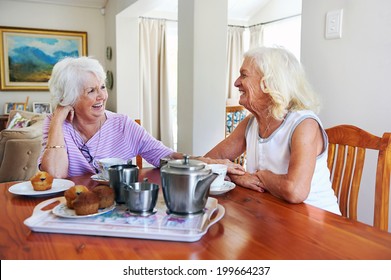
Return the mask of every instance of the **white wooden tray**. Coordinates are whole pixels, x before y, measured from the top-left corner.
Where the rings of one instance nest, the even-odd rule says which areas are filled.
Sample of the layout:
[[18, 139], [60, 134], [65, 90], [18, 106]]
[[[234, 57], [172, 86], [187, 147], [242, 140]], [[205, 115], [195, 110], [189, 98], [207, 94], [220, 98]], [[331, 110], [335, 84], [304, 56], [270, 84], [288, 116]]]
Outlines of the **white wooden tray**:
[[156, 213], [149, 216], [142, 216], [133, 214], [127, 211], [125, 205], [117, 205], [113, 211], [96, 216], [76, 219], [60, 217], [52, 213], [52, 209], [48, 210], [42, 210], [55, 202], [65, 203], [65, 197], [57, 197], [42, 202], [35, 207], [31, 217], [27, 218], [23, 223], [33, 231], [40, 232], [76, 234], [146, 239], [164, 240], [187, 242], [194, 242], [200, 240], [210, 227], [222, 219], [225, 213], [225, 208], [219, 204], [216, 198], [209, 197], [203, 214], [184, 217], [168, 214], [163, 200], [159, 198], [156, 208]]

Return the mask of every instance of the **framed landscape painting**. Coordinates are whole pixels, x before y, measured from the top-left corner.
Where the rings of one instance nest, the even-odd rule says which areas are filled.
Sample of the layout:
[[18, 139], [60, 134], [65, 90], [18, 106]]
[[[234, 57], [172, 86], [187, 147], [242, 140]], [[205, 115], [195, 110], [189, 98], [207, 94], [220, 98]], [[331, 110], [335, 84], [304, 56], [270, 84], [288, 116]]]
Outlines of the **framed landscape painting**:
[[0, 90], [48, 90], [48, 82], [54, 64], [65, 57], [75, 57], [87, 55], [87, 32], [67, 31], [9, 27], [0, 26]]

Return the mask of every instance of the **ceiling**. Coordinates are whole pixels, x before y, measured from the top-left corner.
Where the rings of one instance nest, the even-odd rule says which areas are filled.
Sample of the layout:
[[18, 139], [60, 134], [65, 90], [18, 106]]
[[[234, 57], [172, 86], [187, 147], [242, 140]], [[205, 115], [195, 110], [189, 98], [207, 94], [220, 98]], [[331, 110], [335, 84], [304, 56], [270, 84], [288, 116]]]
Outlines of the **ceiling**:
[[63, 5], [72, 6], [83, 7], [100, 9], [105, 7], [106, 3], [109, 0], [14, 0], [12, 1], [27, 2], [34, 2], [48, 4]]
[[[262, 9], [270, 0], [228, 0], [228, 18], [231, 20], [238, 20], [247, 21], [254, 15]], [[73, 6], [93, 8], [100, 9], [105, 7], [107, 2], [112, 0], [14, 0], [14, 1], [43, 3], [52, 4]], [[160, 1], [162, 4], [156, 7], [156, 11], [169, 12], [177, 12], [177, 0], [164, 0]]]

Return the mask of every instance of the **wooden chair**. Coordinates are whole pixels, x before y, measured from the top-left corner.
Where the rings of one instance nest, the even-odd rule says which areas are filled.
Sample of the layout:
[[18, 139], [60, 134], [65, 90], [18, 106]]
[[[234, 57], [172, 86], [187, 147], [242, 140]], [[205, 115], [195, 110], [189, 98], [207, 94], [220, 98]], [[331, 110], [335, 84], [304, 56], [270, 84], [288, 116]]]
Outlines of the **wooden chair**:
[[[141, 169], [143, 165], [143, 160], [141, 156], [139, 155], [137, 155], [136, 158], [136, 165], [137, 165], [139, 169]], [[135, 119], [135, 122], [139, 124], [140, 126], [141, 124], [141, 120], [139, 119]]]
[[[229, 135], [236, 127], [247, 115], [247, 111], [243, 106], [239, 105], [234, 105], [236, 106], [227, 106], [226, 109], [226, 120], [225, 137], [228, 137]], [[244, 153], [237, 158], [236, 158], [234, 162], [239, 164], [243, 166], [245, 165], [246, 158], [246, 154], [244, 151]]]
[[326, 129], [329, 140], [328, 153], [328, 168], [330, 169], [333, 189], [338, 199], [341, 212], [343, 216], [357, 220], [357, 205], [362, 173], [364, 167], [365, 155], [367, 149], [378, 150], [378, 155], [376, 173], [374, 209], [374, 221], [373, 226], [382, 230], [388, 231], [389, 202], [391, 159], [391, 133], [384, 133], [382, 137], [375, 136], [357, 127], [350, 125], [341, 125]]

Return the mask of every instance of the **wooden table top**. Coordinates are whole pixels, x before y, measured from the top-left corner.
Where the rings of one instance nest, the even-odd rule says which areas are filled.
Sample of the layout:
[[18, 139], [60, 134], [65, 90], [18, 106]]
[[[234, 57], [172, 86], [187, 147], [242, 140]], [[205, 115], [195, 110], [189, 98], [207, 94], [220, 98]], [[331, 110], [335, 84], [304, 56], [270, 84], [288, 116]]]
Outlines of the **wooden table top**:
[[[210, 227], [208, 231], [198, 242], [181, 242], [115, 237], [33, 232], [22, 222], [32, 215], [32, 211], [37, 204], [52, 197], [30, 197], [11, 194], [7, 189], [15, 183], [0, 183], [0, 259], [5, 260], [28, 259], [59, 259], [66, 260], [70, 259], [107, 260], [115, 259], [126, 260], [130, 259], [171, 260], [203, 259], [226, 260], [234, 259], [249, 260], [263, 259], [268, 260], [288, 260], [297, 259], [301, 260], [376, 259], [391, 259], [391, 234], [305, 204], [289, 204], [278, 199], [267, 193], [259, 193], [239, 187], [220, 196], [214, 196], [225, 209], [225, 215], [220, 221]], [[159, 169], [141, 169], [139, 179], [146, 177], [152, 182], [161, 185]], [[77, 184], [82, 184], [92, 187], [97, 184], [87, 176], [70, 178]], [[56, 196], [63, 196], [62, 192]]]

